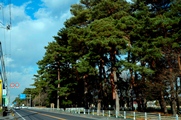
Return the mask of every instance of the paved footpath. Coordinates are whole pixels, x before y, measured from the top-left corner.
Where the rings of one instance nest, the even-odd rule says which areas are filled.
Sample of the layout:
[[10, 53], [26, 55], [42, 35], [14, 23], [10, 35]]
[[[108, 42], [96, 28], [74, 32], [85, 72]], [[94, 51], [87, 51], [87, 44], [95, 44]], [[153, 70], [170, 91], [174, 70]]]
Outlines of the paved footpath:
[[14, 118], [12, 114], [13, 113], [8, 112], [7, 116], [0, 116], [0, 120], [14, 120]]

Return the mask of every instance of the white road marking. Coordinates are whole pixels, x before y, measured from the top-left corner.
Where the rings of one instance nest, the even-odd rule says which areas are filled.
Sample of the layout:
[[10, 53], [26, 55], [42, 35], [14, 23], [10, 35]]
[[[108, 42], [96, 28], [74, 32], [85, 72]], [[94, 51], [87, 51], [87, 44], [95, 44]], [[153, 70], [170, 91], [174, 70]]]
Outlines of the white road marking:
[[24, 120], [27, 120], [21, 116], [18, 112], [14, 111], [18, 116]]

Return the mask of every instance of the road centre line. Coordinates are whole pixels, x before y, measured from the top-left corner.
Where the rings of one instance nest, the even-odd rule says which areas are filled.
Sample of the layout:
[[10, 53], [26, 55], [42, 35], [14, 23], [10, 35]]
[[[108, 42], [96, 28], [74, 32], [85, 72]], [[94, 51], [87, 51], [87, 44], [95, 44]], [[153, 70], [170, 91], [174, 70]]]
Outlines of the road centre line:
[[41, 113], [28, 110], [29, 112], [36, 113], [41, 115], [46, 116], [60, 120], [66, 120], [66, 119], [53, 116]]

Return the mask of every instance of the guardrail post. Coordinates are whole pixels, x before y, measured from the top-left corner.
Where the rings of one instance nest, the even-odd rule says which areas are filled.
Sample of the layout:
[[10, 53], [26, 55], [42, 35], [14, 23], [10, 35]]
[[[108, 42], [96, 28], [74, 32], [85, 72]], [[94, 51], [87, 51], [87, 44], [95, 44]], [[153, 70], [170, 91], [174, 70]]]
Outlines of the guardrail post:
[[110, 109], [109, 111], [109, 118], [110, 116]]
[[97, 110], [97, 114], [99, 117], [99, 110]]
[[178, 118], [178, 114], [176, 114], [176, 120], [180, 120]]
[[85, 108], [84, 110], [84, 115], [85, 113]]
[[78, 112], [78, 108], [76, 108], [76, 115]]
[[161, 116], [159, 112], [158, 119], [159, 120], [161, 120]]
[[104, 117], [104, 111], [103, 109], [102, 114]]
[[133, 120], [136, 120], [136, 116], [134, 111], [133, 114]]
[[145, 120], [147, 120], [147, 113], [145, 111]]
[[118, 118], [118, 111], [116, 109], [116, 118]]
[[126, 119], [126, 111], [124, 111], [124, 119]]
[[94, 109], [93, 111], [93, 116], [94, 114]]
[[88, 114], [90, 114], [90, 110], [88, 108]]
[[78, 111], [78, 114], [80, 114], [80, 108]]

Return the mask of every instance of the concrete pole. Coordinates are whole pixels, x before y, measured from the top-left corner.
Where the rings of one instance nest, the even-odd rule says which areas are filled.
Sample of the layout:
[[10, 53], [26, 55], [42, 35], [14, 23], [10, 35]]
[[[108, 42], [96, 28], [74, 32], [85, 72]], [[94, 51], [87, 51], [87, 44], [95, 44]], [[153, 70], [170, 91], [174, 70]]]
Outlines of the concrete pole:
[[30, 108], [31, 106], [31, 93], [30, 95]]

